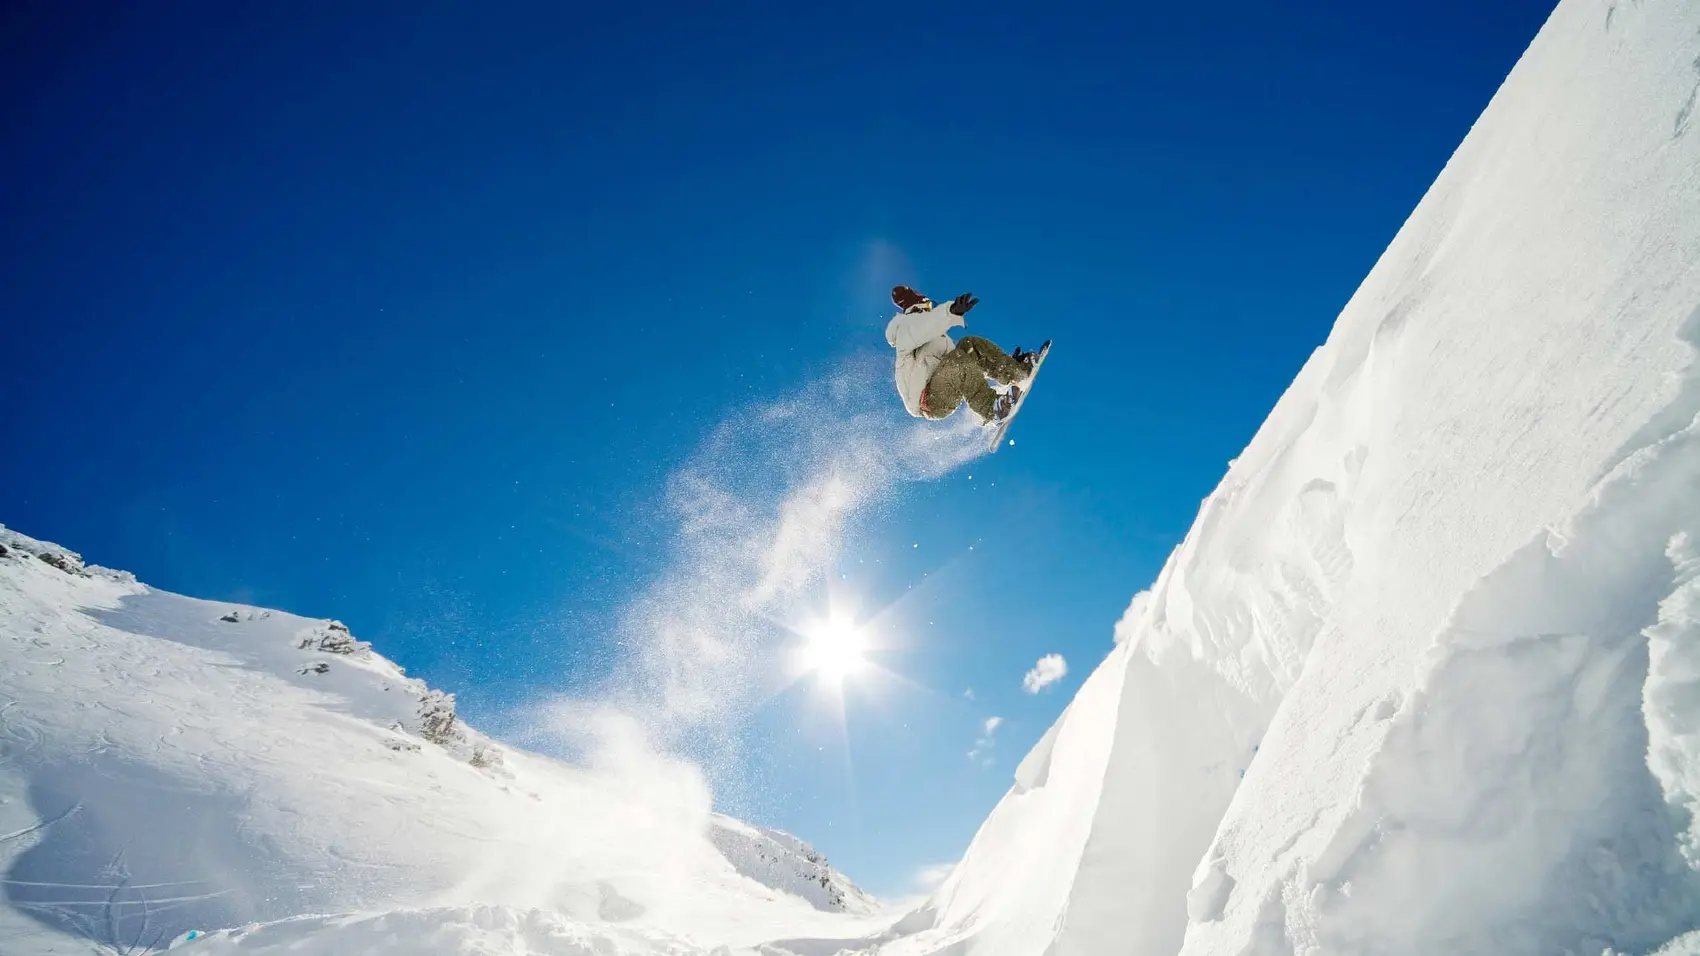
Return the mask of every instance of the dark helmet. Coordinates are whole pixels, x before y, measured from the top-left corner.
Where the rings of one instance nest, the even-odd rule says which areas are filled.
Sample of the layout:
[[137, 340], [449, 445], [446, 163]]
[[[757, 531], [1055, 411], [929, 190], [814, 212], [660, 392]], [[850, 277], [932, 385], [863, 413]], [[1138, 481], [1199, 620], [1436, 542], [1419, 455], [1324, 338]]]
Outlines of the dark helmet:
[[912, 288], [901, 285], [893, 287], [891, 295], [894, 305], [902, 312], [907, 312], [930, 309], [934, 305], [931, 301]]

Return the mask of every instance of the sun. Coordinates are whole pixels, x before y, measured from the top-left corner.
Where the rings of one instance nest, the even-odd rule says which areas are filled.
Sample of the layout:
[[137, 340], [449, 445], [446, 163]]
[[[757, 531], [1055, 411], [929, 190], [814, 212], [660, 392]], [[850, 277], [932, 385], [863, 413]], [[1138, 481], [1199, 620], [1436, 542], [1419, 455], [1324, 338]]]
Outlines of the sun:
[[838, 683], [854, 675], [866, 665], [866, 642], [860, 630], [853, 621], [834, 616], [819, 622], [804, 632], [805, 643], [801, 651], [800, 660], [803, 669], [833, 683]]

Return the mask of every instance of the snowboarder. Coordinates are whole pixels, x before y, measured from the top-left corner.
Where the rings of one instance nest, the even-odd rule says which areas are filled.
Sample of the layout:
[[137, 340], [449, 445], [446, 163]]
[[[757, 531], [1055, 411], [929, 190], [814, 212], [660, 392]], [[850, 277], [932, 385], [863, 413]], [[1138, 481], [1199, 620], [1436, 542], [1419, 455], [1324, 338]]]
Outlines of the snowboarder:
[[[896, 384], [907, 411], [913, 416], [933, 420], [948, 418], [964, 400], [984, 424], [997, 425], [1003, 423], [1020, 402], [1023, 387], [1030, 379], [1045, 351], [1025, 352], [1018, 346], [1012, 356], [984, 337], [966, 335], [954, 342], [947, 333], [951, 327], [965, 326], [965, 315], [980, 301], [968, 292], [940, 307], [910, 287], [895, 286], [891, 297], [899, 312], [886, 327], [886, 340], [896, 351]], [[988, 379], [1008, 387], [1002, 394], [988, 383]]]

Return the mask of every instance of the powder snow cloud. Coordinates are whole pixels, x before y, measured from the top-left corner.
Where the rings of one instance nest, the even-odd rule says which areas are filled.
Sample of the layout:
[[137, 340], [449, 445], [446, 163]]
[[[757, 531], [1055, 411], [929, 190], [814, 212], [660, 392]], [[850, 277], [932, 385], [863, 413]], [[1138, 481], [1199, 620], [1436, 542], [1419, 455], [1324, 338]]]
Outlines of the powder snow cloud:
[[906, 483], [936, 478], [983, 453], [982, 435], [969, 415], [943, 425], [906, 418], [890, 392], [888, 357], [870, 355], [851, 361], [835, 373], [788, 397], [731, 413], [670, 477], [661, 506], [671, 513], [675, 529], [659, 569], [625, 606], [611, 636], [619, 651], [597, 704], [631, 715], [641, 724], [642, 736], [659, 752], [683, 755], [703, 763], [716, 779], [737, 768], [745, 721], [755, 705], [784, 681], [773, 665], [775, 649], [788, 637], [786, 623], [816, 616], [817, 586], [835, 561], [856, 512], [889, 499]]

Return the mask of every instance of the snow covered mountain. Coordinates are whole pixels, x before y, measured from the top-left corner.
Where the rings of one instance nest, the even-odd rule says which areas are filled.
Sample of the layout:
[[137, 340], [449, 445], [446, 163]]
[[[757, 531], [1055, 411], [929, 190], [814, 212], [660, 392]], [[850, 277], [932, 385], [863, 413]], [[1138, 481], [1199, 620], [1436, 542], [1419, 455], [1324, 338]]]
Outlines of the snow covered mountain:
[[[653, 759], [581, 769], [496, 745], [455, 718], [453, 697], [409, 677], [338, 623], [149, 590], [127, 574], [84, 565], [77, 554], [0, 527], [0, 927], [0, 952], [7, 954], [145, 950], [182, 934], [310, 913], [437, 906], [396, 920], [433, 928], [407, 952], [452, 952], [497, 940], [532, 940], [541, 952], [578, 952], [579, 944], [687, 951], [777, 937], [865, 932], [876, 904], [798, 839], [710, 813], [708, 790], [690, 767]], [[346, 920], [317, 932], [332, 952], [374, 951], [358, 936], [373, 924]], [[244, 941], [245, 951], [303, 927], [296, 923]], [[195, 944], [198, 950], [237, 942], [215, 935]]]
[[1564, 0], [1243, 454], [1235, 461], [1153, 586], [1132, 600], [1106, 658], [1033, 752], [949, 879], [925, 905], [894, 923], [792, 838], [712, 816], [702, 783], [687, 767], [650, 761], [582, 770], [499, 748], [449, 717], [451, 704], [326, 622], [166, 595], [17, 535], [0, 542], [0, 854], [3, 952], [86, 952], [90, 938], [124, 951], [185, 929], [279, 920], [194, 940], [193, 953], [689, 954], [724, 945], [774, 956], [865, 952], [891, 956], [1700, 953], [1700, 253], [1700, 0]]
[[717, 813], [711, 820], [710, 839], [739, 873], [763, 885], [803, 899], [818, 909], [829, 912], [872, 913], [879, 907], [877, 901], [832, 868], [818, 851], [802, 840], [785, 832], [749, 824]]
[[1700, 196], [1700, 2], [1564, 0], [1243, 454], [1233, 464], [1155, 584], [1137, 597], [1116, 629], [1117, 646], [1022, 768], [953, 875], [886, 953], [1089, 954], [1644, 953], [1677, 938], [1670, 951], [1699, 952], [1700, 887], [1695, 805], [1700, 789]]

